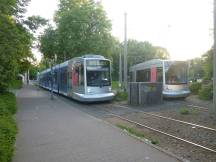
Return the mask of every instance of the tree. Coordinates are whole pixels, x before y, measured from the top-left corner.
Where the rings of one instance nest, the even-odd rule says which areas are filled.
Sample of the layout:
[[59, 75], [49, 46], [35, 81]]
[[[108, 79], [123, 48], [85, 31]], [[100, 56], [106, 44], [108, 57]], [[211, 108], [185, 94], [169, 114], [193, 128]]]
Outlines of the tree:
[[[45, 29], [44, 33], [41, 37], [40, 35], [40, 46], [39, 48], [40, 50], [43, 54], [44, 58], [47, 58], [54, 59], [54, 54], [60, 53], [59, 56], [60, 58], [61, 54], [58, 50], [58, 40], [57, 31], [52, 28], [54, 27], [50, 26], [46, 29]], [[60, 60], [62, 60], [61, 58]]]
[[203, 62], [202, 58], [196, 58], [189, 60], [190, 64], [189, 73], [189, 79], [191, 80], [195, 80], [200, 79], [204, 77], [204, 73]]
[[205, 79], [210, 80], [212, 79], [213, 75], [213, 61], [212, 63], [213, 57], [213, 48], [212, 48], [203, 55], [202, 54], [203, 66], [205, 74]]
[[[93, 0], [60, 0], [59, 8], [55, 16], [56, 28], [49, 26], [40, 38], [40, 50], [43, 54], [44, 58], [43, 61], [53, 59], [54, 55], [56, 54], [58, 58], [58, 63], [62, 62], [68, 59], [86, 54], [99, 54], [111, 59], [113, 66], [112, 74], [115, 81], [118, 77], [119, 59], [119, 55], [121, 51], [121, 46], [120, 42], [111, 35], [111, 24], [107, 17], [102, 5], [98, 3]], [[134, 64], [148, 60], [154, 58], [168, 58], [169, 54], [165, 48], [152, 46], [149, 42], [139, 42], [135, 40], [128, 40], [128, 56], [129, 66]]]
[[213, 48], [209, 50], [206, 53], [201, 56], [201, 58], [195, 58], [191, 60], [189, 60], [190, 62], [189, 76], [192, 80], [202, 78], [206, 80], [211, 80], [213, 76], [213, 61], [212, 63], [213, 57]]
[[1, 15], [0, 18], [0, 27], [2, 32], [0, 32], [0, 42], [1, 46], [0, 51], [0, 73], [3, 75], [0, 75], [0, 91], [2, 91], [6, 90], [8, 86], [10, 81], [14, 78], [17, 72], [19, 60], [20, 60], [25, 57], [30, 57], [31, 55], [31, 49], [30, 51], [31, 43], [31, 35], [27, 32], [25, 28], [9, 16], [5, 15]]
[[165, 59], [169, 58], [169, 54], [166, 49], [158, 46], [154, 46], [150, 43], [146, 41], [144, 42], [140, 42], [136, 40], [129, 39], [128, 42], [128, 62], [129, 66], [146, 61], [152, 59]]
[[110, 48], [109, 55], [109, 57], [107, 57], [111, 60], [112, 66], [111, 66], [112, 68], [112, 79], [114, 80], [118, 80], [119, 78], [118, 79], [119, 75], [119, 56], [122, 50], [121, 49], [121, 45], [118, 39], [117, 39], [113, 37], [112, 39], [113, 40], [109, 42], [112, 43], [109, 45], [113, 48]]
[[[109, 56], [112, 49], [112, 41], [113, 39], [110, 33], [111, 29], [111, 22], [107, 19], [106, 14], [101, 4], [93, 1], [95, 0], [60, 0], [59, 10], [57, 12], [55, 16], [55, 20], [57, 28], [54, 30], [53, 28], [49, 27], [41, 37], [40, 41], [41, 45], [40, 49], [44, 56], [49, 58], [53, 57], [51, 55], [57, 54], [59, 59], [62, 61], [65, 59], [71, 58], [85, 54], [93, 53], [96, 54], [101, 54], [105, 56]], [[50, 45], [54, 42], [54, 46]]]
[[47, 24], [48, 22], [49, 21], [39, 16], [37, 16], [33, 15], [33, 16], [26, 18], [28, 19], [23, 21], [23, 22], [26, 26], [27, 25], [28, 28], [33, 32], [34, 32], [39, 28]]
[[[32, 27], [27, 27], [27, 25], [23, 22], [27, 22], [23, 16], [24, 11], [25, 13], [25, 8], [29, 1], [30, 0], [3, 0], [0, 4], [0, 30], [1, 28], [0, 35], [0, 74], [1, 72], [0, 79], [0, 92], [5, 91], [8, 87], [10, 83], [15, 77], [19, 71], [22, 63], [26, 60], [28, 60], [33, 57], [31, 50], [33, 40], [33, 36], [29, 29]], [[38, 17], [33, 19], [29, 19], [28, 22], [33, 21], [31, 24], [35, 29], [41, 25], [39, 25], [42, 21], [42, 17], [40, 22], [35, 20], [40, 18]]]
[[155, 57], [155, 58], [166, 59], [170, 58], [169, 51], [168, 53], [167, 49], [164, 48], [159, 46], [154, 46], [155, 50], [156, 50]]

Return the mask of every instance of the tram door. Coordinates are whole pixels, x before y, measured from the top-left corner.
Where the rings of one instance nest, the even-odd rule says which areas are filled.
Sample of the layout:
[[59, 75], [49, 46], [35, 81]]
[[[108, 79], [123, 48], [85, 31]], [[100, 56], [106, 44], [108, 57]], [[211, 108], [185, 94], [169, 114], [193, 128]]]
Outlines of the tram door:
[[156, 67], [152, 67], [151, 70], [151, 77], [150, 82], [151, 82], [155, 83], [157, 80], [157, 68]]
[[150, 82], [154, 83], [157, 82], [162, 82], [163, 80], [163, 73], [162, 68], [158, 67], [159, 68], [155, 67], [152, 67], [151, 69], [151, 73]]
[[73, 67], [72, 72], [72, 86], [73, 90], [77, 92], [84, 93], [84, 71], [83, 62], [76, 62]]

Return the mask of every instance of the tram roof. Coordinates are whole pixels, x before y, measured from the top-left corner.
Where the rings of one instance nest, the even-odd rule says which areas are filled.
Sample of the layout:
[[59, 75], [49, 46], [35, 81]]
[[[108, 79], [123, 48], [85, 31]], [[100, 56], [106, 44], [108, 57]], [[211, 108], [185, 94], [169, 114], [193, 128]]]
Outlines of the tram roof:
[[171, 61], [175, 62], [179, 60], [175, 60], [161, 59], [153, 59], [151, 60], [150, 60], [137, 64], [130, 67], [130, 71], [137, 70], [150, 67], [153, 65], [157, 67], [161, 67], [163, 62], [170, 61]]
[[90, 58], [91, 59], [92, 58], [105, 59], [105, 57], [101, 55], [87, 54], [81, 57], [84, 58], [88, 58], [86, 59]]
[[148, 61], [147, 61], [134, 65], [130, 67], [130, 70], [135, 70], [136, 69], [143, 68], [145, 66], [146, 67], [157, 64], [162, 65], [162, 62], [166, 60], [158, 59], [153, 59]]
[[[67, 66], [70, 61], [73, 61], [83, 59], [100, 59], [107, 60], [104, 56], [100, 55], [91, 54], [87, 54], [80, 57], [76, 57], [62, 63], [58, 64], [53, 67], [53, 69], [60, 68]], [[51, 70], [51, 68], [49, 68], [45, 70], [41, 72], [39, 73], [42, 74], [52, 71]]]

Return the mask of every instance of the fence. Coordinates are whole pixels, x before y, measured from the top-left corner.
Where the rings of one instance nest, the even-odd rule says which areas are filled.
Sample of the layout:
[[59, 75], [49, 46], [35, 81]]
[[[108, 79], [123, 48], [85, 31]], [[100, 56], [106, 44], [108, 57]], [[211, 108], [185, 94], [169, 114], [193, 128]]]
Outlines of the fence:
[[141, 105], [150, 104], [161, 103], [162, 101], [162, 83], [158, 83], [144, 82], [129, 82], [128, 87], [128, 103], [132, 105]]

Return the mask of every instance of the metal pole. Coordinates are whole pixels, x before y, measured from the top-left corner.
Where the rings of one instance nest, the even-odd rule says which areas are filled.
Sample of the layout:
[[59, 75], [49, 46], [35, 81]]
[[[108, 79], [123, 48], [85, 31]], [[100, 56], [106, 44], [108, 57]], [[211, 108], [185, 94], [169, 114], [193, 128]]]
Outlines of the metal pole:
[[53, 94], [53, 64], [51, 60], [51, 100], [53, 100], [54, 99]]
[[29, 68], [27, 71], [27, 85], [29, 85]]
[[215, 111], [216, 113], [216, 0], [214, 0], [214, 44], [213, 51], [214, 49], [213, 60], [213, 108]]
[[122, 56], [120, 55], [122, 55], [120, 51], [119, 60], [119, 87], [121, 87], [122, 83]]
[[125, 13], [124, 17], [125, 15], [125, 31], [124, 46], [124, 87], [126, 91], [127, 89], [127, 70], [128, 72], [127, 63], [127, 13]]

